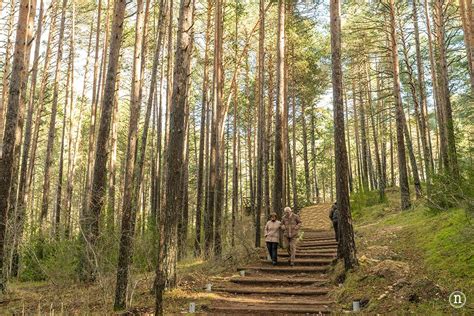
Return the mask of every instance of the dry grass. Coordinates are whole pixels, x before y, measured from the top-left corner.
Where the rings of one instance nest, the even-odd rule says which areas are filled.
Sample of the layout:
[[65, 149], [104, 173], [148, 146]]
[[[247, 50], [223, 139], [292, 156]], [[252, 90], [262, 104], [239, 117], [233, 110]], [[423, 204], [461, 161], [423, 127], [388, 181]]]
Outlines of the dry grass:
[[[116, 314], [113, 310], [113, 306], [115, 286], [115, 275], [111, 274], [99, 279], [96, 283], [90, 284], [79, 283], [75, 280], [59, 280], [40, 282], [26, 282], [12, 281], [9, 285], [8, 292], [0, 298], [0, 315], [24, 314], [51, 315], [57, 314], [68, 315], [111, 315]], [[165, 310], [167, 314], [187, 311], [190, 301], [195, 301], [198, 306], [207, 302], [212, 295], [202, 291], [205, 286], [212, 278], [225, 276], [231, 271], [236, 271], [236, 267], [258, 259], [258, 253], [253, 247], [252, 228], [245, 217], [240, 223], [243, 229], [236, 233], [236, 243], [234, 247], [227, 245], [220, 260], [207, 260], [190, 257], [183, 260], [178, 264], [178, 288], [165, 293]], [[151, 314], [154, 310], [155, 297], [150, 292], [155, 276], [153, 272], [132, 275], [129, 285], [127, 301], [130, 307], [121, 314], [138, 314], [142, 315]], [[231, 240], [225, 240], [227, 244]]]

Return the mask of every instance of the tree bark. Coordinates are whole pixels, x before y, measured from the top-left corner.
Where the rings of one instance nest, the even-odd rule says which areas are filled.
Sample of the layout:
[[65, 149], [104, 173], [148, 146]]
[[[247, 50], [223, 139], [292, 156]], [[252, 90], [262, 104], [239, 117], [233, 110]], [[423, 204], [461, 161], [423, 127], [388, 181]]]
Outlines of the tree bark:
[[274, 173], [274, 182], [273, 207], [279, 218], [282, 216], [285, 198], [284, 194], [285, 190], [285, 180], [284, 165], [287, 163], [284, 160], [284, 143], [286, 140], [283, 136], [284, 132], [283, 131], [285, 123], [283, 120], [286, 101], [285, 86], [285, 13], [285, 0], [278, 0], [278, 19], [277, 42], [277, 88], [276, 107], [275, 112], [276, 116], [275, 123], [275, 144]]
[[264, 82], [265, 80], [264, 75], [265, 71], [264, 66], [265, 22], [265, 9], [264, 0], [260, 0], [259, 5], [259, 38], [258, 61], [257, 93], [258, 97], [258, 124], [257, 131], [258, 135], [257, 152], [257, 173], [256, 206], [256, 233], [255, 246], [260, 248], [261, 230], [261, 213], [263, 201], [263, 188], [264, 164], [265, 132], [265, 113]]
[[13, 47], [12, 35], [14, 30], [13, 26], [15, 14], [15, 0], [10, 0], [10, 11], [7, 24], [5, 51], [5, 60], [3, 65], [2, 78], [2, 92], [0, 102], [0, 159], [2, 155], [3, 144], [3, 140], [5, 125], [5, 113], [6, 107], [8, 100], [9, 85], [10, 81], [9, 80], [11, 73], [11, 51]]
[[[192, 46], [193, 46], [192, 29], [194, 17], [194, 0], [181, 0], [178, 25], [177, 50], [176, 48], [172, 98], [173, 102], [170, 113], [170, 125], [169, 134], [173, 139], [173, 145], [168, 149], [166, 169], [167, 174], [166, 191], [166, 198], [164, 206], [164, 230], [160, 238], [163, 242], [160, 248], [159, 257], [156, 272], [156, 287], [155, 289], [156, 297], [155, 315], [163, 315], [163, 295], [165, 283], [168, 283], [168, 287], [173, 288], [176, 283], [176, 269], [177, 224], [176, 217], [181, 215], [182, 199], [180, 195], [182, 177], [185, 160], [184, 154], [185, 140], [185, 118], [187, 111], [187, 98], [189, 74], [190, 70]], [[170, 274], [170, 271], [175, 273]]]
[[6, 291], [6, 280], [4, 280], [4, 274], [5, 236], [8, 210], [9, 208], [9, 198], [14, 175], [13, 173], [16, 162], [14, 160], [15, 150], [19, 145], [22, 127], [22, 119], [24, 110], [25, 94], [21, 92], [26, 90], [26, 82], [29, 60], [29, 51], [31, 48], [27, 40], [31, 37], [36, 5], [36, 1], [22, 0], [19, 9], [14, 51], [12, 66], [12, 71], [10, 79], [5, 126], [3, 138], [3, 151], [0, 160], [0, 292]]
[[404, 139], [404, 115], [400, 89], [399, 64], [397, 38], [395, 15], [395, 7], [394, 0], [390, 0], [390, 33], [391, 51], [393, 74], [393, 92], [395, 100], [396, 121], [397, 129], [398, 164], [399, 170], [399, 179], [401, 202], [401, 209], [404, 210], [410, 208], [410, 195], [408, 183], [408, 179], [406, 159]]
[[306, 111], [305, 100], [301, 100], [301, 122], [302, 126], [303, 148], [303, 156], [305, 181], [306, 201], [308, 205], [312, 203], [311, 194], [310, 171], [309, 166], [308, 151], [308, 147], [306, 119]]
[[440, 95], [439, 100], [440, 114], [442, 119], [438, 121], [440, 133], [440, 142], [445, 144], [441, 148], [445, 172], [450, 173], [453, 177], [455, 179], [459, 178], [459, 169], [458, 165], [454, 132], [454, 124], [452, 116], [452, 110], [450, 98], [448, 68], [446, 46], [445, 22], [446, 18], [445, 14], [446, 6], [446, 0], [435, 0], [434, 5], [435, 15], [435, 31], [437, 40], [438, 74], [439, 91]]
[[427, 187], [427, 192], [429, 195], [429, 188], [431, 180], [432, 167], [432, 159], [429, 144], [430, 134], [427, 122], [427, 105], [426, 90], [424, 76], [424, 67], [421, 54], [418, 21], [418, 1], [416, 0], [413, 3], [413, 17], [415, 41], [418, 86], [419, 97], [420, 111], [417, 115], [418, 124], [420, 128], [421, 142], [422, 147]]
[[205, 139], [208, 132], [207, 128], [207, 120], [206, 122], [208, 107], [208, 95], [209, 73], [209, 51], [211, 31], [212, 0], [207, 0], [207, 18], [205, 38], [205, 45], [204, 66], [203, 75], [201, 107], [200, 135], [199, 144], [198, 172], [197, 183], [196, 217], [196, 236], [194, 245], [195, 251], [195, 255], [197, 256], [201, 254], [202, 241], [201, 238], [202, 214], [203, 195], [204, 187], [203, 188], [204, 180], [204, 165]]
[[472, 0], [459, 0], [460, 13], [464, 36], [464, 41], [466, 49], [468, 66], [469, 70], [470, 79], [471, 87], [471, 92], [474, 93], [474, 46], [473, 48], [474, 43], [472, 42], [473, 34], [472, 34], [474, 26], [471, 24], [473, 23], [472, 18]]
[[130, 107], [130, 117], [129, 124], [127, 153], [124, 172], [125, 174], [124, 191], [122, 209], [122, 229], [119, 248], [119, 253], [117, 269], [117, 277], [114, 306], [114, 310], [120, 310], [126, 308], [126, 293], [128, 282], [129, 267], [133, 251], [133, 238], [135, 230], [136, 217], [139, 201], [139, 194], [140, 190], [135, 190], [136, 181], [140, 181], [133, 175], [136, 171], [138, 139], [138, 128], [142, 95], [142, 85], [145, 61], [144, 43], [146, 39], [146, 19], [149, 1], [138, 0], [135, 28], [135, 40], [132, 69]]
[[334, 141], [335, 161], [336, 183], [336, 192], [338, 208], [338, 213], [340, 229], [339, 230], [340, 234], [338, 250], [339, 256], [343, 258], [345, 270], [351, 269], [358, 265], [356, 256], [356, 252], [350, 208], [348, 178], [348, 162], [345, 141], [344, 112], [344, 107], [342, 95], [342, 75], [341, 52], [341, 33], [340, 4], [339, 0], [330, 0], [330, 19], [331, 41], [332, 71], [333, 99], [334, 105], [333, 109], [334, 119]]
[[118, 63], [122, 41], [123, 25], [126, 4], [126, 0], [117, 0], [114, 5], [114, 16], [110, 39], [109, 56], [109, 60], [103, 98], [101, 106], [101, 114], [100, 123], [95, 153], [95, 161], [92, 182], [92, 189], [89, 200], [81, 221], [83, 233], [84, 251], [81, 264], [81, 278], [84, 280], [95, 280], [97, 271], [96, 272], [95, 254], [94, 252], [99, 234], [99, 224], [100, 214], [103, 208], [106, 189], [106, 168], [108, 156], [107, 144], [109, 140], [111, 120], [114, 103], [115, 91], [117, 76], [119, 65]]
[[27, 183], [27, 175], [28, 159], [31, 142], [31, 138], [33, 121], [33, 111], [34, 113], [33, 103], [35, 95], [36, 86], [38, 71], [39, 58], [44, 11], [44, 2], [41, 0], [38, 21], [35, 38], [35, 49], [33, 59], [32, 73], [29, 96], [28, 105], [27, 119], [25, 127], [25, 134], [23, 144], [21, 162], [18, 195], [19, 199], [16, 211], [14, 244], [13, 243], [12, 267], [11, 275], [17, 278], [19, 269], [19, 242], [23, 235], [27, 197], [25, 191]]
[[63, 44], [66, 15], [67, 0], [63, 0], [62, 4], [61, 19], [59, 31], [58, 48], [56, 53], [57, 57], [53, 86], [53, 96], [47, 143], [44, 171], [43, 191], [42, 198], [40, 224], [40, 230], [45, 230], [43, 226], [48, 214], [50, 190], [51, 174], [51, 169], [53, 161], [53, 153], [56, 130], [56, 120], [59, 97], [59, 83], [61, 72], [60, 74], [63, 51]]

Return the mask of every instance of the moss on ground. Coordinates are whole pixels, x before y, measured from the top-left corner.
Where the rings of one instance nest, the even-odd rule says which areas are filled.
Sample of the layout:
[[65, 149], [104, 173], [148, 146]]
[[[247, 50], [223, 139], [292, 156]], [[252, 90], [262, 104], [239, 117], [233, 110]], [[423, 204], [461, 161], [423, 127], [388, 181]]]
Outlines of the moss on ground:
[[[474, 312], [474, 224], [463, 208], [457, 208], [442, 212], [434, 212], [425, 207], [423, 202], [417, 201], [410, 210], [400, 211], [398, 205], [398, 193], [390, 190], [384, 203], [375, 203], [373, 198], [356, 196], [352, 202], [354, 206], [353, 213], [357, 247], [360, 264], [359, 268], [347, 274], [345, 283], [336, 292], [336, 299], [341, 309], [350, 309], [352, 300], [363, 299], [364, 311], [372, 313], [397, 312], [413, 312], [419, 314], [439, 314], [455, 311], [448, 303], [449, 294], [457, 289], [463, 291], [467, 297], [467, 305], [459, 311], [468, 314]], [[370, 205], [364, 207], [364, 202]]]

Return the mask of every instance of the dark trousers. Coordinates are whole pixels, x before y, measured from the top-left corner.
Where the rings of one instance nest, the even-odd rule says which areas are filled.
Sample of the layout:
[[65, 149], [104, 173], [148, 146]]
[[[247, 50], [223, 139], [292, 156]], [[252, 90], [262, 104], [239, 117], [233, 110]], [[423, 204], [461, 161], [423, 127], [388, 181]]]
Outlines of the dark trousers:
[[336, 241], [338, 241], [339, 237], [338, 234], [339, 236], [338, 231], [338, 222], [336, 221], [331, 222], [333, 223], [334, 230], [335, 234]]
[[267, 248], [272, 261], [276, 263], [277, 261], [277, 260], [278, 242], [266, 242]]

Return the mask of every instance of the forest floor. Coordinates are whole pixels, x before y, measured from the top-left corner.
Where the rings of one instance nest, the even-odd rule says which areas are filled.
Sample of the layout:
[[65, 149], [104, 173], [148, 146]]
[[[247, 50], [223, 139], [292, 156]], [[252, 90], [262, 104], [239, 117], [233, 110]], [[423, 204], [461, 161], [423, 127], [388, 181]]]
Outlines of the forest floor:
[[[341, 279], [341, 262], [331, 268], [330, 282], [335, 288], [329, 296], [330, 300], [335, 302], [331, 309], [337, 313], [350, 310], [353, 300], [361, 300], [362, 311], [370, 314], [394, 312], [437, 315], [454, 312], [448, 301], [449, 293], [459, 289], [467, 295], [467, 304], [458, 311], [462, 314], [473, 314], [474, 308], [474, 225], [463, 209], [454, 209], [444, 212], [433, 213], [421, 202], [416, 202], [409, 211], [399, 211], [398, 192], [389, 190], [386, 202], [379, 204], [352, 200], [359, 268], [345, 275], [345, 282], [337, 287]], [[11, 282], [8, 293], [0, 298], [0, 315], [23, 314], [54, 314], [81, 315], [88, 314], [101, 315], [112, 314], [115, 276], [111, 275], [100, 279], [95, 285], [82, 284], [76, 281]], [[204, 291], [205, 284], [238, 276], [237, 268], [250, 263], [259, 262], [262, 252], [253, 248], [248, 237], [240, 236], [238, 246], [231, 252], [224, 254], [223, 259], [214, 261], [190, 259], [179, 262], [179, 288], [165, 293], [166, 315], [187, 313], [190, 302], [195, 302], [198, 309], [222, 297], [221, 293]], [[154, 298], [150, 291], [155, 273], [142, 273], [133, 276], [129, 300], [131, 307], [125, 314], [137, 314], [144, 315], [153, 313]], [[322, 225], [327, 228], [329, 222], [325, 215], [315, 220], [304, 218], [306, 225]]]
[[[363, 311], [371, 314], [392, 312], [437, 315], [456, 312], [468, 315], [474, 315], [474, 224], [463, 209], [454, 209], [444, 212], [434, 212], [428, 209], [422, 201], [415, 201], [411, 209], [400, 212], [399, 203], [399, 192], [389, 189], [386, 202], [368, 207], [357, 208], [357, 203], [352, 203], [354, 207], [353, 213], [357, 250], [360, 266], [357, 270], [347, 274], [344, 285], [339, 287], [335, 297], [340, 309], [352, 309], [352, 300], [361, 300]], [[449, 305], [449, 294], [456, 290], [461, 290], [467, 297], [467, 304], [457, 311]], [[340, 262], [335, 269], [334, 276], [336, 279], [342, 269]]]

